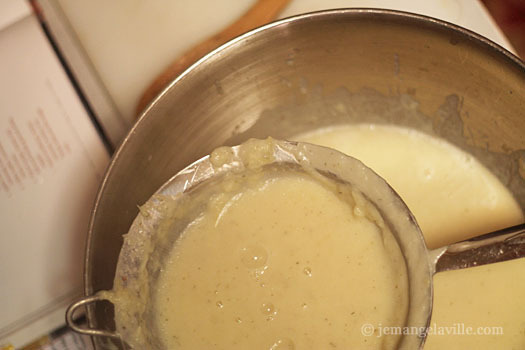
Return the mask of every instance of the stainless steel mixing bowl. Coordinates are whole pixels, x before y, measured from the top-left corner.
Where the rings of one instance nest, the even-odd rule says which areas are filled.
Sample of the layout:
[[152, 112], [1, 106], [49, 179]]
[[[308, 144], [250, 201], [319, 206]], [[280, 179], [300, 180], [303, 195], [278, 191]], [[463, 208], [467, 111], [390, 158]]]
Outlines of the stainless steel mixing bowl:
[[[474, 155], [507, 185], [523, 208], [525, 203], [525, 67], [519, 59], [490, 41], [464, 29], [426, 17], [385, 10], [348, 9], [312, 13], [278, 21], [237, 38], [206, 56], [175, 80], [144, 112], [115, 155], [104, 180], [94, 209], [88, 237], [85, 273], [85, 294], [90, 295], [99, 290], [111, 288], [123, 234], [127, 232], [142, 203], [175, 173], [221, 144], [237, 144], [250, 137], [273, 137], [285, 139], [295, 134], [329, 124], [367, 122], [389, 123], [412, 127], [444, 138]], [[98, 303], [87, 308], [90, 327], [101, 329], [113, 329], [112, 309], [108, 304]]]

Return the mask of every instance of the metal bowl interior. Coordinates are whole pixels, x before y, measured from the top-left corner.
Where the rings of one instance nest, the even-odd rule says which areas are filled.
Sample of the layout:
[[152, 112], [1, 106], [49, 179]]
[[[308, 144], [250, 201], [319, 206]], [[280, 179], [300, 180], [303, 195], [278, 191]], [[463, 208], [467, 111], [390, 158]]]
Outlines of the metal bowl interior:
[[[286, 139], [300, 132], [336, 123], [378, 122], [407, 126], [442, 137], [473, 154], [507, 185], [523, 208], [525, 203], [525, 119], [522, 112], [525, 106], [525, 67], [520, 60], [500, 47], [477, 35], [452, 25], [425, 17], [386, 10], [344, 9], [307, 14], [279, 21], [253, 31], [233, 40], [205, 57], [176, 79], [145, 111], [116, 153], [103, 181], [94, 210], [88, 237], [85, 273], [85, 295], [112, 287], [115, 269], [123, 239], [138, 211], [137, 205], [143, 204], [168, 179], [187, 165], [223, 144], [235, 145], [250, 137]], [[112, 307], [102, 303], [88, 309], [88, 319], [91, 327], [113, 329]], [[104, 348], [102, 340], [96, 348]]]

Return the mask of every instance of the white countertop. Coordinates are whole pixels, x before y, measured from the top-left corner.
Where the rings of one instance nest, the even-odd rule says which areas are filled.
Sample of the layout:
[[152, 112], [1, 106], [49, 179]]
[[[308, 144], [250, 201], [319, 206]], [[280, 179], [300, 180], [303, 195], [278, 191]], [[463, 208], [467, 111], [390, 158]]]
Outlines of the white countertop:
[[[153, 0], [146, 1], [136, 0], [57, 0], [60, 4], [123, 118], [131, 125], [134, 120], [136, 106], [139, 98], [150, 83], [165, 67], [187, 49], [216, 32], [237, 18], [253, 4], [255, 0], [225, 0], [221, 1], [201, 0], [179, 0], [175, 1]], [[480, 34], [512, 51], [511, 46], [479, 0], [427, 0], [423, 1], [401, 0], [293, 0], [283, 12], [281, 18], [312, 11], [334, 8], [353, 7], [386, 8], [423, 14], [457, 24]]]

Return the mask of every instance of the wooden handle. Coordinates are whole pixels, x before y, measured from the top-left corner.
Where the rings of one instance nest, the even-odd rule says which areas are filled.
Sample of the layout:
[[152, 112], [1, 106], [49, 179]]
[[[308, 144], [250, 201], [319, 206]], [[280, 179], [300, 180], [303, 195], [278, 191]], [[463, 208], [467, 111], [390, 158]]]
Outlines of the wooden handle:
[[290, 0], [258, 0], [249, 10], [236, 21], [218, 33], [198, 44], [186, 52], [174, 61], [164, 72], [159, 75], [147, 89], [140, 99], [136, 110], [137, 115], [175, 78], [192, 64], [209, 52], [235, 37], [244, 33], [252, 29], [265, 24], [276, 18], [276, 17], [284, 8], [288, 4]]

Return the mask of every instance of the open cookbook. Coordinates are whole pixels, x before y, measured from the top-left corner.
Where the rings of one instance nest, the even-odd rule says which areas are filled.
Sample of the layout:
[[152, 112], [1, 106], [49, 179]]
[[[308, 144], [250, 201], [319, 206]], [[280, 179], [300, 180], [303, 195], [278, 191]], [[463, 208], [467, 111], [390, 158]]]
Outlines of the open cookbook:
[[64, 314], [66, 306], [82, 294], [82, 277], [84, 250], [90, 211], [116, 139], [113, 133], [110, 138], [68, 66], [64, 64], [64, 55], [51, 39], [51, 30], [39, 14], [40, 5], [47, 6], [46, 2], [34, 3], [18, 0], [1, 0], [0, 5], [0, 119], [0, 207], [1, 211], [0, 262], [0, 349], [22, 348], [36, 341], [44, 349], [89, 349], [90, 342], [76, 335], [62, 336], [59, 343], [52, 340], [62, 335], [60, 331], [52, 333], [64, 325]]

